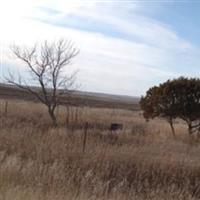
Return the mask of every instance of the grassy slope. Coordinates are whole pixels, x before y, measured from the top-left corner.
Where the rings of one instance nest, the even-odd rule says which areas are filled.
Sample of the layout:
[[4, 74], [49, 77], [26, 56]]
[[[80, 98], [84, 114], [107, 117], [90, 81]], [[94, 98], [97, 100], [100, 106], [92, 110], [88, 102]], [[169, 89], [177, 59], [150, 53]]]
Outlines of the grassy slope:
[[[78, 199], [82, 200], [91, 199], [110, 199], [115, 200], [132, 199], [145, 200], [143, 199], [166, 200], [173, 199], [180, 200], [184, 199], [191, 200], [200, 198], [200, 189], [198, 188], [200, 181], [200, 145], [194, 140], [188, 140], [184, 125], [180, 123], [175, 126], [178, 134], [177, 140], [173, 140], [168, 125], [161, 121], [152, 122], [147, 124], [137, 112], [120, 110], [92, 108], [70, 108], [69, 123], [66, 128], [66, 111], [64, 107], [60, 108], [58, 115], [60, 124], [59, 128], [55, 129], [50, 126], [50, 122], [45, 109], [42, 105], [29, 102], [12, 100], [14, 101], [9, 101], [7, 117], [5, 114], [4, 100], [0, 102], [0, 199], [7, 200], [68, 200]], [[88, 120], [91, 124], [99, 124], [94, 128], [89, 130], [85, 154], [82, 153], [83, 131], [80, 127]], [[124, 124], [125, 129], [117, 134], [112, 135], [104, 128], [112, 122], [120, 122]]]
[[[139, 98], [137, 97], [124, 96], [116, 95], [103, 94], [99, 93], [94, 93], [86, 92], [76, 91], [70, 97], [63, 97], [61, 102], [64, 104], [68, 104], [74, 106], [82, 106], [97, 107], [106, 108], [104, 107], [111, 108], [116, 108], [130, 110], [136, 110], [140, 109], [138, 104]], [[27, 100], [36, 100], [34, 96], [25, 92], [24, 91], [13, 86], [2, 84], [0, 84], [0, 98], [20, 99]], [[38, 90], [38, 87], [33, 89]]]

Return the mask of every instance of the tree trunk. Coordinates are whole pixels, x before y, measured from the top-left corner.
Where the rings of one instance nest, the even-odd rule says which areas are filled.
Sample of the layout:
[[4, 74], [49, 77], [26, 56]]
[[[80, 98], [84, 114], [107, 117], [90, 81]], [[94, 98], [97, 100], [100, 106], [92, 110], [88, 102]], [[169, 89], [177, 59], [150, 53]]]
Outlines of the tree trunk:
[[192, 135], [192, 125], [189, 121], [188, 126], [188, 131], [189, 135]]
[[170, 118], [169, 122], [172, 132], [173, 137], [176, 138], [175, 130], [173, 124], [173, 120], [171, 119]]
[[49, 108], [48, 111], [52, 121], [54, 127], [57, 127], [58, 126], [57, 121], [57, 119], [54, 112], [55, 110]]

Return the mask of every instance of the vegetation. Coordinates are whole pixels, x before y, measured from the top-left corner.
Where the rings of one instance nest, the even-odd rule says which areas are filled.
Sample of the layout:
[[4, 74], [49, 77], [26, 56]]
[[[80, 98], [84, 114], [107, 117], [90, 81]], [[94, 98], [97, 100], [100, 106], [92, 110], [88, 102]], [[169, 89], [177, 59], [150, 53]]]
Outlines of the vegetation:
[[[49, 121], [49, 117], [43, 104], [13, 100], [9, 100], [5, 110], [5, 101], [0, 101], [0, 191], [0, 199], [7, 200], [13, 199], [18, 200], [76, 200], [97, 199], [101, 200], [105, 199], [128, 200], [132, 199], [143, 200], [194, 200], [200, 198], [200, 191], [199, 187], [200, 175], [199, 170], [200, 164], [199, 157], [200, 151], [198, 139], [188, 140], [186, 129], [186, 125], [182, 122], [177, 125], [176, 130], [177, 140], [173, 140], [170, 136], [168, 127], [164, 120], [159, 119], [146, 123], [142, 116], [140, 116], [140, 112], [97, 108], [80, 108], [70, 107], [70, 116], [67, 116], [65, 108], [61, 107], [58, 113], [56, 112], [59, 124], [57, 128], [52, 127]], [[111, 134], [107, 128], [111, 122], [120, 122], [124, 124], [125, 129], [116, 133]], [[89, 129], [84, 154], [82, 150], [84, 130], [82, 128], [86, 121], [94, 127]], [[68, 119], [68, 125], [66, 128], [66, 116]]]
[[[19, 100], [0, 100], [0, 199], [7, 200], [15, 199], [20, 200], [28, 199], [33, 200], [70, 200], [77, 199], [81, 200], [88, 199], [128, 200], [132, 199], [143, 200], [195, 200], [200, 198], [200, 174], [199, 169], [200, 165], [199, 156], [200, 151], [199, 144], [199, 137], [190, 137], [188, 140], [187, 131], [191, 134], [200, 130], [200, 80], [181, 77], [177, 79], [170, 80], [157, 86], [150, 88], [140, 102], [144, 117], [148, 119], [157, 119], [147, 124], [139, 111], [121, 110], [80, 107], [74, 107], [67, 105], [59, 105], [60, 93], [60, 82], [66, 84], [66, 77], [59, 76], [65, 65], [59, 64], [60, 68], [54, 68], [61, 58], [55, 57], [56, 52], [54, 48], [46, 43], [40, 48], [47, 53], [44, 62], [40, 65], [35, 49], [31, 54], [26, 51], [22, 52], [16, 48], [15, 52], [18, 57], [26, 62], [39, 83], [42, 91], [35, 90], [31, 87], [20, 82], [16, 82], [12, 76], [7, 80], [11, 83], [36, 96], [40, 101], [36, 103]], [[123, 124], [124, 129], [113, 132], [108, 129], [113, 122]], [[169, 136], [169, 128], [165, 123], [166, 119], [170, 126], [175, 140]], [[49, 63], [49, 55], [53, 55], [54, 60]], [[61, 41], [59, 49], [66, 44]], [[50, 118], [56, 127], [51, 127]], [[174, 123], [177, 123], [175, 135]], [[77, 54], [71, 54], [70, 59]], [[34, 60], [35, 65], [29, 64]], [[49, 115], [45, 111], [47, 106]]]
[[200, 79], [194, 78], [190, 78], [179, 77], [181, 78], [171, 80], [149, 89], [144, 97], [142, 97], [140, 103], [141, 107], [144, 112], [144, 117], [147, 119], [151, 118], [160, 117], [165, 118], [169, 123], [172, 129], [172, 131], [175, 137], [175, 131], [173, 125], [173, 121], [178, 118], [186, 122], [188, 126], [188, 131], [190, 135], [195, 132], [199, 132], [200, 126]]
[[[51, 43], [45, 41], [40, 46], [36, 45], [31, 48], [25, 48], [17, 46], [13, 46], [12, 50], [15, 56], [19, 59], [24, 62], [31, 75], [32, 81], [26, 81], [20, 74], [17, 81], [11, 72], [6, 79], [8, 83], [12, 84], [33, 95], [42, 103], [47, 107], [50, 116], [54, 125], [57, 126], [57, 120], [55, 114], [55, 110], [59, 103], [62, 96], [65, 95], [70, 94], [74, 88], [75, 84], [76, 73], [69, 74], [69, 71], [66, 75], [66, 66], [70, 64], [71, 60], [77, 55], [79, 51], [75, 48], [72, 42], [63, 40], [61, 40]], [[31, 83], [33, 86], [33, 81], [35, 86], [40, 86], [40, 90], [31, 87]]]

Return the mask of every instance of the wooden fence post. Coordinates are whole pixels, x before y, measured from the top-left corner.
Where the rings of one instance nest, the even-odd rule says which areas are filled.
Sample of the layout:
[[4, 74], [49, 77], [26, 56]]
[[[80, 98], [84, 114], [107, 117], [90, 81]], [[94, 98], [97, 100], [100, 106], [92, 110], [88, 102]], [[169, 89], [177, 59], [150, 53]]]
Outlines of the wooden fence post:
[[69, 121], [70, 115], [69, 110], [69, 106], [67, 104], [66, 109], [66, 125], [69, 125]]
[[83, 141], [83, 147], [82, 152], [85, 153], [85, 151], [87, 139], [88, 126], [88, 122], [86, 122], [84, 126], [84, 130]]
[[77, 125], [78, 121], [78, 111], [79, 111], [78, 107], [75, 107], [75, 122]]
[[8, 101], [5, 101], [5, 108], [4, 113], [5, 117], [7, 117], [8, 111]]

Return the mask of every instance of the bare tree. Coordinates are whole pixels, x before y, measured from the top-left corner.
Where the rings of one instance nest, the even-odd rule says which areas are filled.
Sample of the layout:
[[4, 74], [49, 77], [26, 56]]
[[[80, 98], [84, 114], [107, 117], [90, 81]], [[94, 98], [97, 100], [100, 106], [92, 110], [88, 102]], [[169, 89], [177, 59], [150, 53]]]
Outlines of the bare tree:
[[55, 113], [56, 107], [60, 104], [60, 99], [63, 95], [70, 94], [73, 89], [75, 85], [76, 76], [76, 72], [66, 74], [66, 66], [70, 64], [71, 61], [79, 52], [74, 46], [71, 41], [61, 39], [61, 40], [50, 43], [45, 41], [40, 45], [35, 45], [31, 48], [21, 47], [15, 45], [11, 49], [15, 56], [17, 58], [24, 62], [24, 63], [31, 75], [33, 79], [40, 88], [41, 89], [37, 89], [33, 87], [31, 81], [27, 81], [24, 79], [22, 79], [22, 75], [18, 76], [17, 81], [13, 74], [9, 72], [9, 75], [5, 78], [9, 83], [14, 85], [33, 95], [41, 102], [47, 107], [50, 116], [52, 120], [54, 126], [57, 126], [57, 119]]

